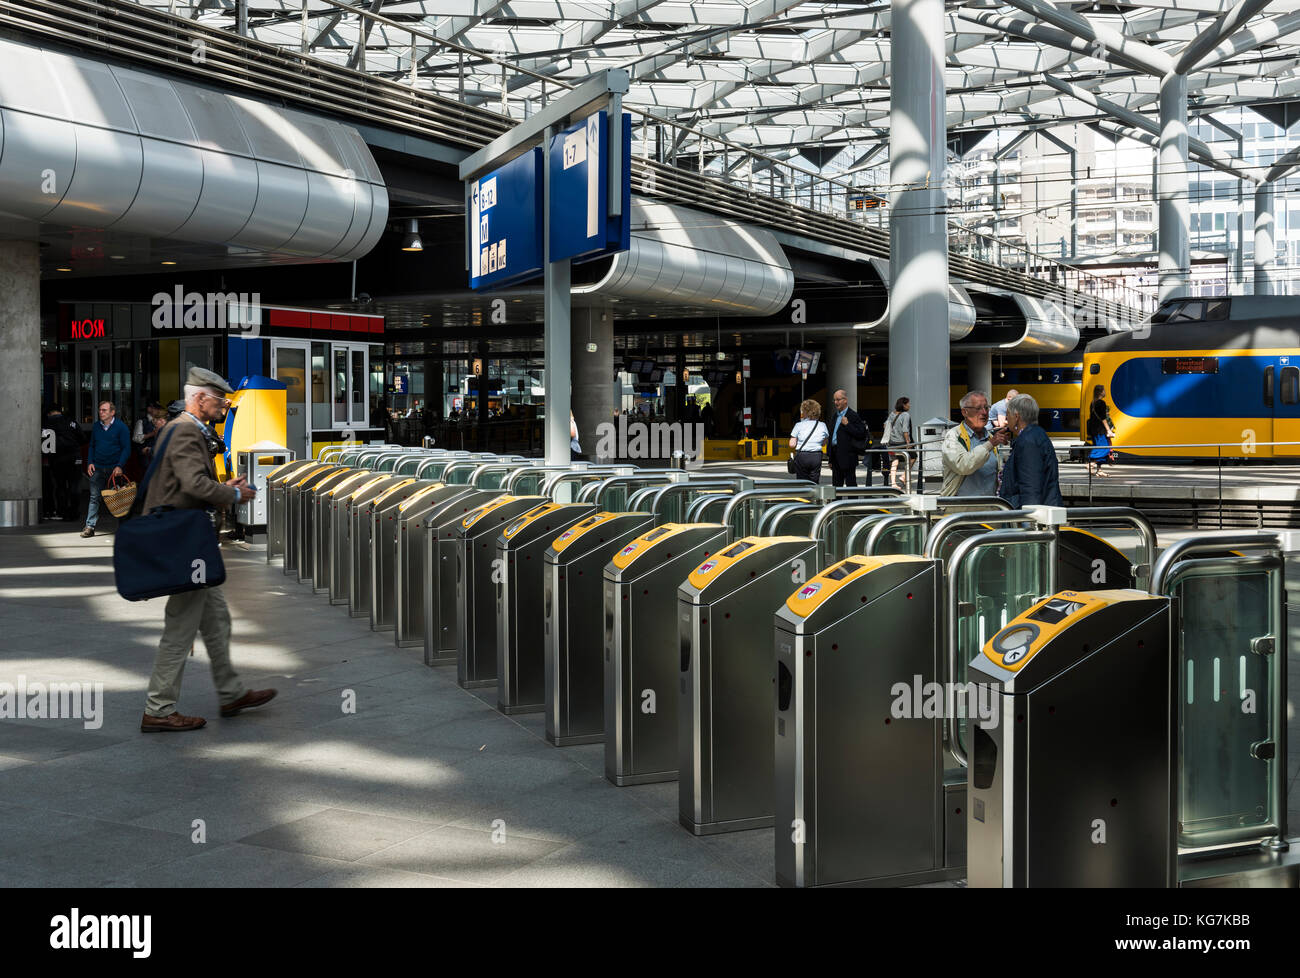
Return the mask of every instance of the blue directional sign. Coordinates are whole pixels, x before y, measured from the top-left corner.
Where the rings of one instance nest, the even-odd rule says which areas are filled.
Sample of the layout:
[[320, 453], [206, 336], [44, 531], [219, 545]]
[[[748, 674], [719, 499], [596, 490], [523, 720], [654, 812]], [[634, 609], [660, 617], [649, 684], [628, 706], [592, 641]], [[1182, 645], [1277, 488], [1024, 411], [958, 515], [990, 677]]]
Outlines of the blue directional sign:
[[629, 114], [621, 114], [621, 135], [622, 142], [620, 183], [622, 198], [621, 216], [609, 216], [610, 119], [607, 111], [599, 111], [553, 137], [550, 146], [550, 196], [551, 220], [549, 257], [552, 262], [569, 258], [585, 260], [628, 249], [630, 245], [630, 187], [631, 119]]
[[470, 183], [469, 232], [470, 243], [470, 288], [481, 289], [511, 284], [540, 275], [543, 263], [543, 182], [541, 149], [535, 148]]

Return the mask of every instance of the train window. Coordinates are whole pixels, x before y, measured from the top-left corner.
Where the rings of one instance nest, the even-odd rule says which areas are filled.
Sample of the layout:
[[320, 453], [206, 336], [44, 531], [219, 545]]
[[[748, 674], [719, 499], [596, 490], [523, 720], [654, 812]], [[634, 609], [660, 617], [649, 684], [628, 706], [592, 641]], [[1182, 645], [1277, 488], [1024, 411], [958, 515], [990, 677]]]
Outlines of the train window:
[[1205, 318], [1205, 302], [1198, 300], [1188, 300], [1175, 312], [1171, 312], [1167, 321], [1171, 323], [1200, 321]]
[[1283, 404], [1295, 404], [1300, 403], [1300, 367], [1292, 366], [1284, 366], [1281, 371], [1281, 399]]
[[1206, 306], [1204, 319], [1207, 321], [1222, 321], [1228, 319], [1231, 303], [1230, 299], [1217, 299], [1207, 301]]
[[1217, 374], [1219, 370], [1219, 357], [1170, 357], [1162, 359], [1162, 373], [1167, 375], [1174, 374]]
[[1181, 301], [1176, 301], [1167, 303], [1156, 311], [1151, 317], [1150, 322], [1154, 324], [1163, 323], [1169, 321], [1172, 316], [1180, 310], [1183, 304]]

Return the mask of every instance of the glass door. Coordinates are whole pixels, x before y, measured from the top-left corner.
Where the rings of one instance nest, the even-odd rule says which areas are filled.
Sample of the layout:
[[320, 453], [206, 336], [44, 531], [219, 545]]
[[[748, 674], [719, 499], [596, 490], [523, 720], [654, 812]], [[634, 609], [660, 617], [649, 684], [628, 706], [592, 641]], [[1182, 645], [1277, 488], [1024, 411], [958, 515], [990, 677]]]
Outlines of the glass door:
[[310, 458], [308, 418], [308, 399], [307, 376], [308, 343], [272, 341], [271, 362], [272, 377], [286, 384], [286, 427], [287, 447], [294, 451], [298, 458]]

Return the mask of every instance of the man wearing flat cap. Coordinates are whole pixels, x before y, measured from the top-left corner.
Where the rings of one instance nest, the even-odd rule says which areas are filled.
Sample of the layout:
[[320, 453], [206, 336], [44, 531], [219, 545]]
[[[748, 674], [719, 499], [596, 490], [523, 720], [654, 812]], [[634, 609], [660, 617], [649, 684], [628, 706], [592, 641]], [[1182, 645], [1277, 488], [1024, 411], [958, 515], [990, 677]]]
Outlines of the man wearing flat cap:
[[[263, 705], [275, 695], [276, 690], [247, 690], [230, 663], [229, 646], [231, 623], [227, 604], [220, 586], [172, 594], [167, 600], [164, 628], [148, 690], [148, 697], [141, 725], [142, 732], [175, 732], [197, 729], [205, 725], [205, 718], [181, 715], [176, 708], [185, 663], [198, 633], [202, 635], [221, 705], [221, 717], [232, 717], [243, 710]], [[165, 426], [157, 438], [156, 465], [144, 504], [144, 513], [160, 506], [214, 510], [254, 498], [255, 494], [243, 478], [219, 483], [204, 433], [205, 423], [219, 421], [231, 403], [225, 396], [233, 392], [225, 380], [212, 371], [196, 367], [189, 370], [184, 388], [185, 410]]]

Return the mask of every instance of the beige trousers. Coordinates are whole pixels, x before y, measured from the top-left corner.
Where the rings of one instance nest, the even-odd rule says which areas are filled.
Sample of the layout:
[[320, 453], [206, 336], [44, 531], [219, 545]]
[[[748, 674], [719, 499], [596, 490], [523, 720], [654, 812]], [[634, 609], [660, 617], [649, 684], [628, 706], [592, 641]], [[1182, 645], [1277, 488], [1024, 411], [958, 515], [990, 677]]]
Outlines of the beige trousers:
[[246, 692], [231, 664], [229, 652], [231, 621], [228, 606], [220, 586], [173, 594], [167, 599], [164, 628], [149, 685], [145, 714], [155, 717], [165, 717], [175, 712], [186, 661], [192, 650], [196, 636], [201, 634], [210, 662], [213, 679], [222, 706], [239, 699]]

